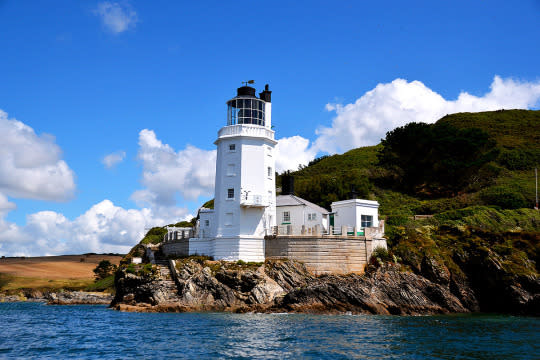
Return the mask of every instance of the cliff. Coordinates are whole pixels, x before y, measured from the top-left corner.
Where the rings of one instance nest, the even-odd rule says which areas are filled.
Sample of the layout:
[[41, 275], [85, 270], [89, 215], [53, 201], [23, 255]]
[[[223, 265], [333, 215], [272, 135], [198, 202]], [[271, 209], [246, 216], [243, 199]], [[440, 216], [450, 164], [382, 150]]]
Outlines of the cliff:
[[[427, 253], [422, 256], [419, 267], [414, 270], [407, 264], [373, 258], [364, 275], [333, 275], [316, 277], [309, 273], [301, 263], [289, 260], [269, 260], [262, 264], [248, 264], [206, 260], [202, 258], [189, 258], [178, 260], [176, 264], [176, 281], [161, 276], [157, 270], [149, 271], [120, 269], [116, 275], [116, 296], [111, 306], [122, 311], [169, 312], [202, 311], [261, 312], [358, 313], [412, 315], [489, 311], [540, 316], [540, 279], [536, 275], [522, 276], [510, 276], [499, 259], [492, 255], [480, 261], [473, 250], [462, 257], [463, 267], [452, 269], [438, 258]], [[480, 276], [483, 280], [478, 282]]]

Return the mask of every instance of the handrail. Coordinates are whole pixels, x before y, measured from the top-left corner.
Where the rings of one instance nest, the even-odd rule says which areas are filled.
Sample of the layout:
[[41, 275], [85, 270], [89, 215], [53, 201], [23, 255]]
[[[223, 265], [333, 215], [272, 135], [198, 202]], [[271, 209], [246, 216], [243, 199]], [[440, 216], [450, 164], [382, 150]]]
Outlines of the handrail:
[[239, 136], [243, 136], [262, 137], [269, 138], [274, 140], [274, 131], [265, 127], [256, 125], [243, 124], [234, 125], [226, 126], [222, 128], [218, 131], [218, 137]]

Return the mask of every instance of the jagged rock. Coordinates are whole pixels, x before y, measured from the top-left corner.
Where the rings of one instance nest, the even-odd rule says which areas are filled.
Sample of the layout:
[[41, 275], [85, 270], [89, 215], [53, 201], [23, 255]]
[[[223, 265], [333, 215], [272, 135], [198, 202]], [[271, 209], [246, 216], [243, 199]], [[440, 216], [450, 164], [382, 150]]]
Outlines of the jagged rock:
[[280, 286], [285, 290], [289, 291], [295, 288], [305, 286], [315, 278], [306, 268], [304, 264], [296, 261], [278, 260], [267, 260], [265, 268], [265, 273], [271, 278]]
[[49, 293], [45, 295], [45, 299], [47, 299], [49, 305], [65, 305], [86, 304], [95, 305], [100, 304], [104, 304], [109, 305], [113, 298], [112, 294], [104, 293], [99, 293], [76, 291], [63, 291], [65, 292], [53, 293]]
[[458, 299], [450, 293], [448, 289], [412, 273], [402, 272], [399, 265], [388, 265], [362, 276], [356, 275], [323, 277], [306, 286], [289, 292], [276, 307], [289, 311], [304, 312], [322, 312], [349, 311], [357, 313], [396, 314], [428, 314], [458, 312], [467, 312]]
[[445, 286], [450, 283], [450, 272], [443, 262], [438, 260], [431, 256], [424, 256], [421, 263], [421, 274], [426, 278], [431, 281]]
[[112, 305], [121, 311], [172, 312], [194, 311], [273, 312], [289, 311], [294, 312], [339, 313], [345, 312], [383, 314], [424, 314], [459, 313], [483, 310], [478, 293], [483, 290], [471, 272], [495, 271], [492, 276], [500, 293], [498, 301], [509, 308], [497, 308], [498, 311], [533, 315], [539, 313], [540, 297], [534, 290], [540, 288], [539, 278], [529, 276], [522, 279], [523, 286], [514, 279], [501, 281], [503, 268], [494, 256], [486, 268], [482, 268], [483, 264], [474, 252], [464, 252], [462, 256], [468, 267], [456, 268], [451, 271], [440, 259], [421, 259], [417, 273], [408, 271], [399, 264], [385, 264], [379, 268], [369, 267], [365, 274], [331, 275], [316, 277], [307, 271], [304, 265], [292, 260], [273, 260], [257, 267], [240, 265], [222, 261], [199, 261], [192, 259], [182, 260], [175, 272], [176, 284], [162, 277], [136, 276], [120, 269], [116, 278], [117, 293]]

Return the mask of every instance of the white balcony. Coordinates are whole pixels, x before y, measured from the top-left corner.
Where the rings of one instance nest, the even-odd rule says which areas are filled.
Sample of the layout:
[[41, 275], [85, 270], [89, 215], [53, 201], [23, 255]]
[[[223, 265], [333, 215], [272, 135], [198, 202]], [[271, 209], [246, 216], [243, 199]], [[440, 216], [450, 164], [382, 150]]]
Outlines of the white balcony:
[[220, 129], [218, 133], [218, 138], [227, 137], [240, 136], [257, 137], [261, 137], [268, 138], [274, 140], [274, 131], [268, 128], [262, 126], [245, 124], [236, 125], [226, 126]]
[[243, 195], [240, 200], [240, 206], [245, 207], [265, 207], [269, 205], [268, 199], [265, 197], [261, 195]]

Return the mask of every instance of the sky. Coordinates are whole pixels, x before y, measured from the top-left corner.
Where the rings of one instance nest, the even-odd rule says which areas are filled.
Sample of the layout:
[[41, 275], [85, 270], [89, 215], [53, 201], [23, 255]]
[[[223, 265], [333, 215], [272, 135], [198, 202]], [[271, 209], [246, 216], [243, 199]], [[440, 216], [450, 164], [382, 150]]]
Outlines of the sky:
[[412, 121], [432, 123], [449, 113], [517, 108], [537, 110], [540, 106], [540, 1], [354, 1], [144, 1], [0, 0], [0, 256], [23, 256], [114, 252], [125, 253], [142, 238], [146, 229], [190, 219], [202, 203], [213, 197], [217, 131], [226, 124], [226, 101], [235, 96], [241, 82], [253, 79], [259, 92], [268, 83], [272, 92], [272, 118], [277, 141], [277, 171], [293, 170], [317, 157], [379, 143], [388, 131]]

